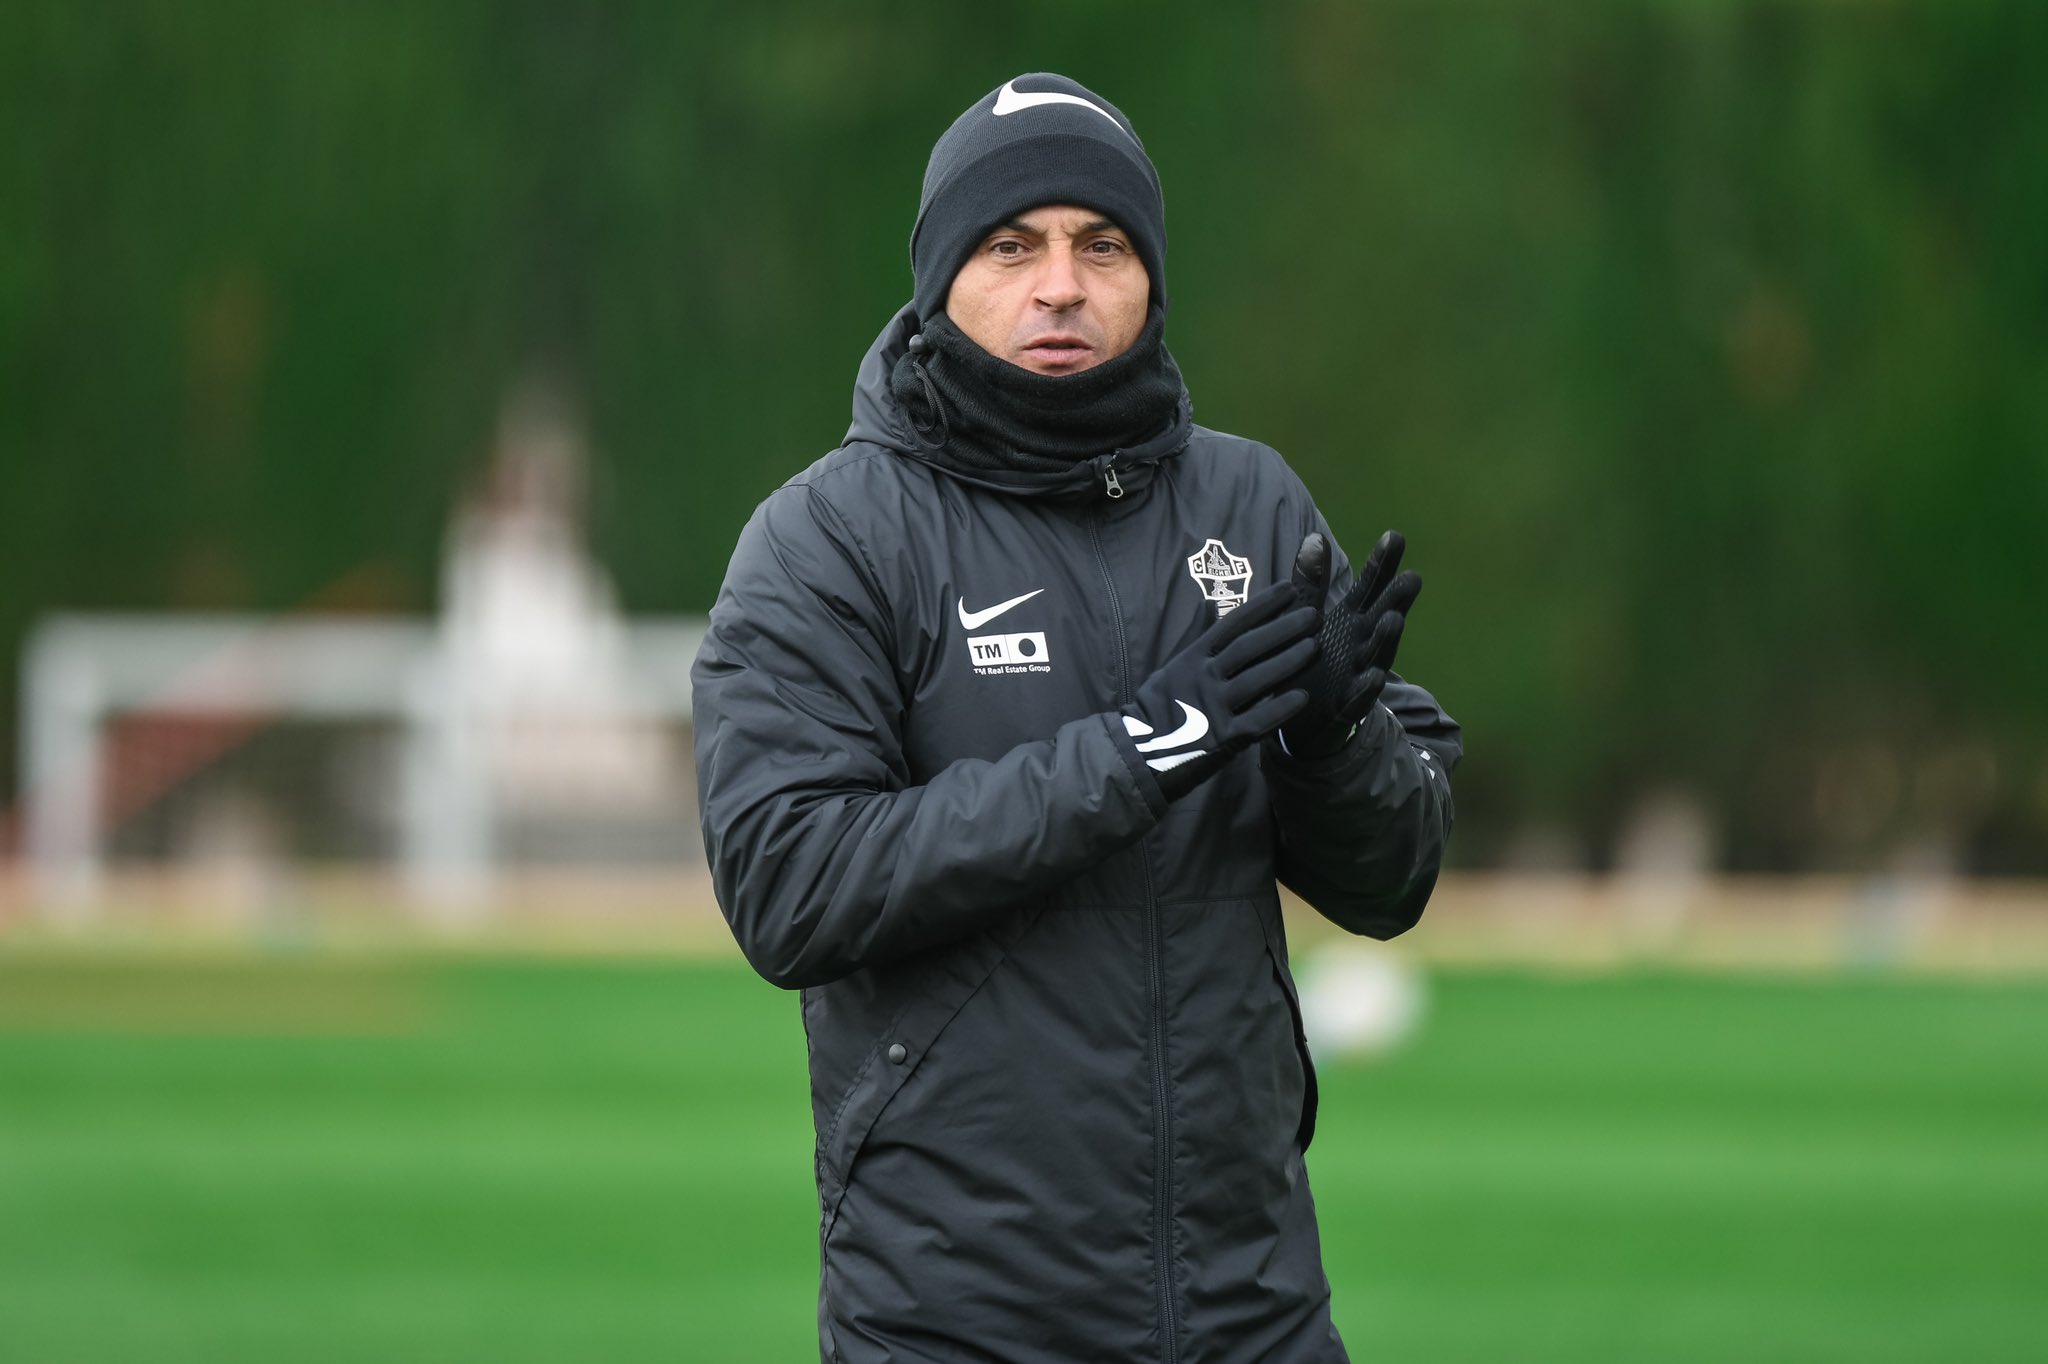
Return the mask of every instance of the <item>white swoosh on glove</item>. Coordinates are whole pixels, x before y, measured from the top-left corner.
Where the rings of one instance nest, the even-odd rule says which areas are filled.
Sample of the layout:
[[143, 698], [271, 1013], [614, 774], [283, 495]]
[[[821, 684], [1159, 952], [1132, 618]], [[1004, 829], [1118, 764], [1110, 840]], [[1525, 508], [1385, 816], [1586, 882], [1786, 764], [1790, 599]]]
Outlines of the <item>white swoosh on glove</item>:
[[1210, 726], [1205, 714], [1187, 703], [1175, 699], [1185, 715], [1183, 723], [1171, 732], [1137, 744], [1136, 748], [1141, 752], [1152, 752], [1179, 747], [1196, 742], [1208, 733]]

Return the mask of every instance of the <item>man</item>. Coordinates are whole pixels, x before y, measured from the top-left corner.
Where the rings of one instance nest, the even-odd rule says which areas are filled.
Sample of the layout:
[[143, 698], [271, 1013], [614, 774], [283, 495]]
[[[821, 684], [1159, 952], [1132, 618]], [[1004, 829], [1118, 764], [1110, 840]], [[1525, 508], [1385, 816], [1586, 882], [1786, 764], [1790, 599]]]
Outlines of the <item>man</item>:
[[1350, 931], [1388, 938], [1415, 922], [1433, 885], [1448, 827], [1460, 731], [1426, 693], [1386, 673], [1419, 581], [1398, 571], [1400, 537], [1386, 536], [1354, 583], [1309, 495], [1273, 450], [1192, 425], [1187, 391], [1165, 347], [1164, 211], [1155, 170], [1123, 113], [1074, 81], [1041, 73], [1012, 80], [973, 105], [934, 146], [912, 242], [915, 299], [888, 324], [862, 364], [846, 443], [766, 499], [742, 534], [694, 674], [703, 829], [720, 903], [746, 956], [769, 981], [804, 991], [821, 1209], [820, 1351], [830, 1361], [1341, 1361], [1302, 1158], [1315, 1122], [1315, 1085], [1288, 970], [1275, 876]]

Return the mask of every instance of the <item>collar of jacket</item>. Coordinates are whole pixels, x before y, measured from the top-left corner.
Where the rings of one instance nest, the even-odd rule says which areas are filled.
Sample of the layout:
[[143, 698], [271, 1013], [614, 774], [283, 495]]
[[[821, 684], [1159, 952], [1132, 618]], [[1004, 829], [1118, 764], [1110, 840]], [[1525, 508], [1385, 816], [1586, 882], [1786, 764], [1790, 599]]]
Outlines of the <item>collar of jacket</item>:
[[909, 419], [891, 390], [891, 375], [919, 327], [914, 306], [907, 304], [890, 319], [869, 349], [859, 366], [853, 397], [853, 415], [844, 443], [864, 442], [879, 445], [926, 464], [959, 481], [1015, 496], [1076, 500], [1109, 499], [1142, 489], [1150, 482], [1162, 462], [1184, 451], [1193, 427], [1191, 400], [1183, 390], [1175, 420], [1157, 436], [1137, 446], [1101, 454], [1059, 472], [991, 471], [965, 467], [920, 444], [912, 434]]

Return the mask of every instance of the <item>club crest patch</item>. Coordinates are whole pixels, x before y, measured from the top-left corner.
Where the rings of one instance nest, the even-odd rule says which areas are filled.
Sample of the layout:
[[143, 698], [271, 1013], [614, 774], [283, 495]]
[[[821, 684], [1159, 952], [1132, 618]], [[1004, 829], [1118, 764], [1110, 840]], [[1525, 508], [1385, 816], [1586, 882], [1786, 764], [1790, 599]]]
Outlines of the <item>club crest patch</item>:
[[1227, 614], [1247, 599], [1253, 571], [1249, 559], [1232, 553], [1219, 539], [1209, 538], [1201, 549], [1187, 559], [1188, 570], [1206, 598], [1216, 606], [1218, 617]]

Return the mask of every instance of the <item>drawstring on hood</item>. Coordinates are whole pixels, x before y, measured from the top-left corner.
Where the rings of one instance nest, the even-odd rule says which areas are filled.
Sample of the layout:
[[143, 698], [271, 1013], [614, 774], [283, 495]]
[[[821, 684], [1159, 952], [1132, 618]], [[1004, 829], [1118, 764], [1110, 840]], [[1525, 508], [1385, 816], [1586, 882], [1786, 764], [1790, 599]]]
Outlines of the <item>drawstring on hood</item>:
[[[922, 333], [911, 338], [906, 353], [898, 363], [892, 378], [892, 388], [903, 401], [913, 436], [921, 449], [935, 453], [945, 449], [950, 435], [950, 426], [942, 399], [926, 367], [918, 357], [929, 349]], [[919, 419], [920, 410], [932, 413], [935, 419], [931, 435]], [[919, 395], [908, 395], [904, 391], [908, 386], [905, 373], [914, 377], [919, 390]]]

